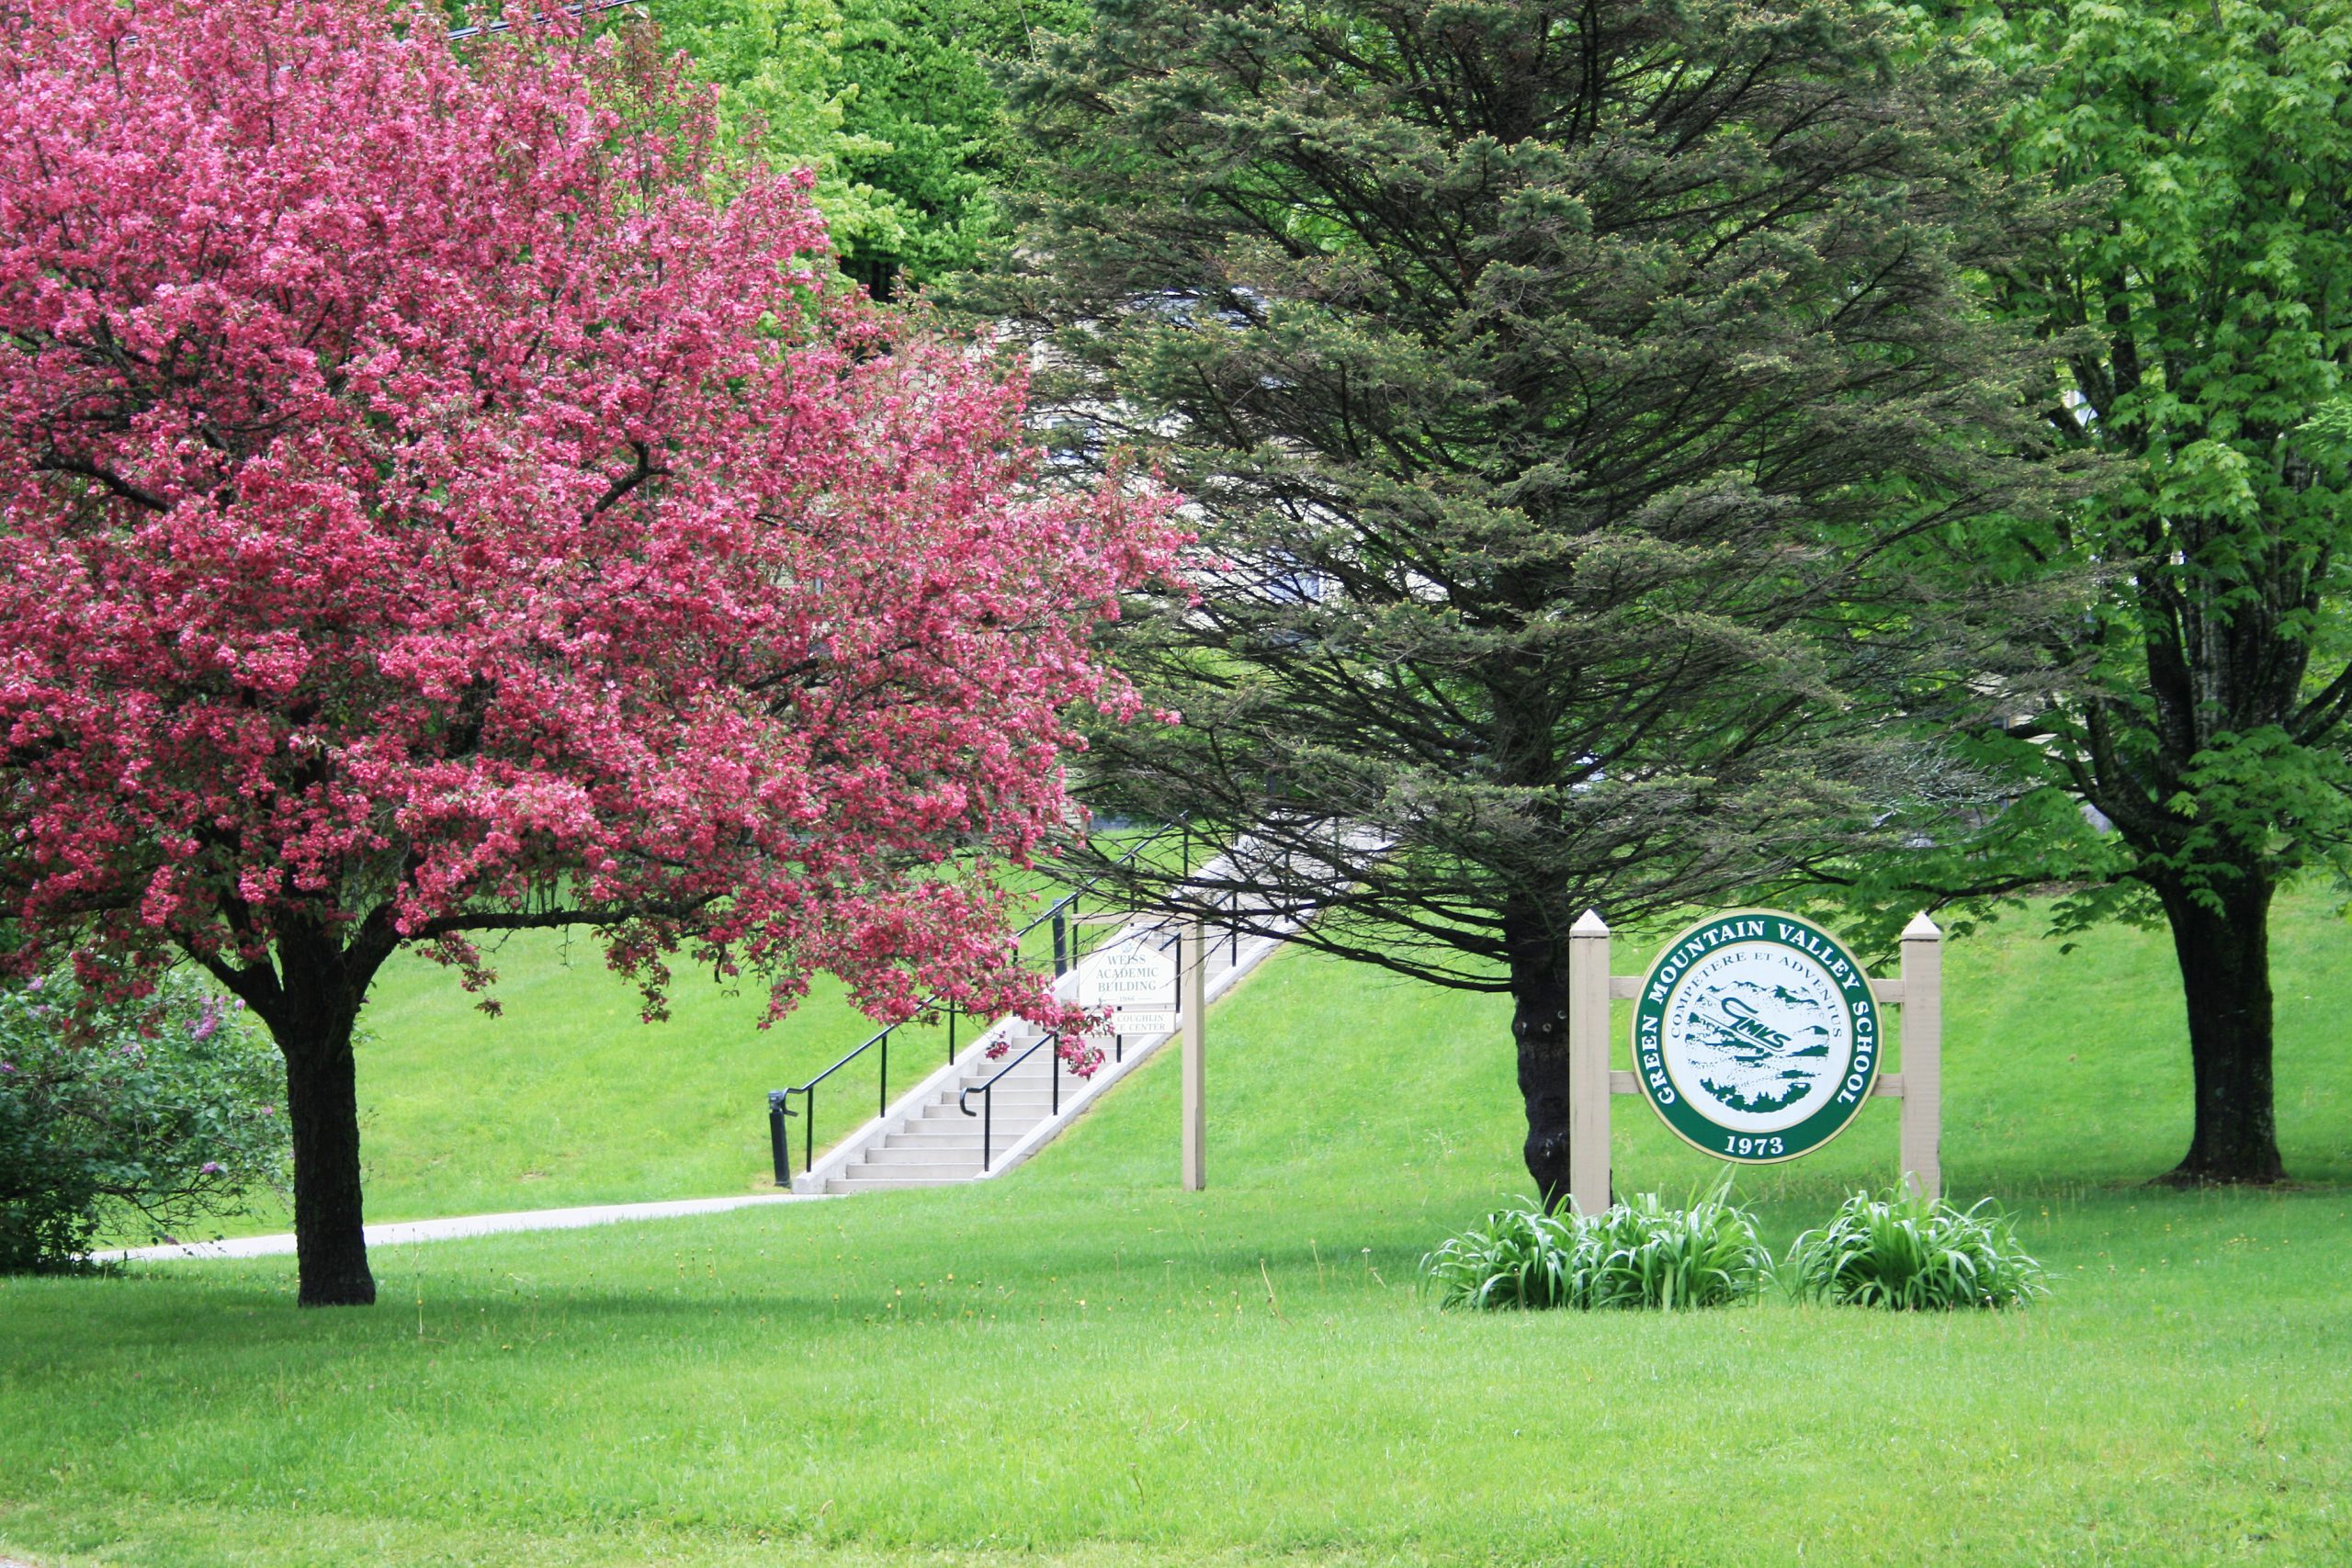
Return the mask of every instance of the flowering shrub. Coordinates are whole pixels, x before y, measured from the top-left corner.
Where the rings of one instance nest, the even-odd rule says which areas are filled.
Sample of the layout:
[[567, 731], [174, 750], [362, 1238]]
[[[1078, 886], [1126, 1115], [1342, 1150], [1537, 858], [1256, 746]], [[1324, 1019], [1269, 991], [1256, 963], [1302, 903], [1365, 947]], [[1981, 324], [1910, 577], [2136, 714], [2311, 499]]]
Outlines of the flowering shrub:
[[156, 994], [139, 1001], [95, 1004], [68, 979], [54, 977], [0, 992], [0, 1273], [74, 1268], [103, 1224], [128, 1220], [159, 1237], [209, 1216], [241, 1212], [254, 1188], [282, 1185], [288, 1151], [287, 1119], [278, 1112], [284, 1076], [277, 1055], [250, 1026], [239, 1005], [219, 999], [185, 969], [166, 973]]

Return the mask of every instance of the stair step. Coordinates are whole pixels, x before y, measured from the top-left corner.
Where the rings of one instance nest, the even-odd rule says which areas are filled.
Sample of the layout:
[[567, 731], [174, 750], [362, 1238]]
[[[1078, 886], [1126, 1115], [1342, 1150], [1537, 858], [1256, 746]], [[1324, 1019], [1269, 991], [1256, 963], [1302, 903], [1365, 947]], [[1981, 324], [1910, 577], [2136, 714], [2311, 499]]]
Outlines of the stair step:
[[[999, 1127], [1016, 1121], [1034, 1121], [1045, 1119], [1050, 1111], [1045, 1101], [1028, 1106], [1015, 1106], [1001, 1101], [986, 1113], [976, 1104], [968, 1116], [952, 1101], [947, 1104], [926, 1106], [916, 1120], [923, 1122], [949, 1121], [977, 1126], [984, 1119], [993, 1121]], [[1072, 1102], [1064, 1100], [1065, 1108]]]
[[970, 1150], [954, 1149], [888, 1147], [871, 1150], [846, 1169], [845, 1174], [864, 1174], [860, 1168], [889, 1167], [894, 1168], [924, 1169], [955, 1168], [978, 1169], [980, 1153], [976, 1143]]
[[823, 1188], [828, 1194], [842, 1194], [866, 1191], [938, 1187], [961, 1184], [965, 1178], [946, 1177], [906, 1179], [899, 1178], [881, 1179], [868, 1178], [835, 1177], [827, 1180]]
[[899, 1183], [922, 1185], [962, 1184], [978, 1179], [982, 1173], [976, 1162], [968, 1167], [930, 1168], [852, 1168], [834, 1179], [868, 1183]]

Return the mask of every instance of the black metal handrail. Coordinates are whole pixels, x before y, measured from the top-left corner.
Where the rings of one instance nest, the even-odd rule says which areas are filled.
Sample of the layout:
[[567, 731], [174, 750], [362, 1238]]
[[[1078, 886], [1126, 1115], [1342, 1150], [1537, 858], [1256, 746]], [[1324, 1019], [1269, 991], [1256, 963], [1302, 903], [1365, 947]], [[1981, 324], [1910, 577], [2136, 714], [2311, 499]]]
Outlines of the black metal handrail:
[[[813, 1170], [815, 1122], [814, 1108], [815, 1090], [829, 1077], [870, 1050], [877, 1050], [877, 1116], [888, 1111], [888, 1043], [892, 1033], [910, 1020], [885, 1026], [804, 1084], [768, 1092], [772, 1157], [776, 1185], [788, 1186], [791, 1179], [787, 1120], [797, 1116], [804, 1121], [804, 1171]], [[1091, 890], [1107, 870], [1062, 896], [1013, 933], [1014, 945], [1043, 925], [1051, 924], [1054, 973], [1057, 981], [1078, 959], [1071, 923], [1080, 897]], [[1130, 865], [1139, 854], [1172, 833], [1181, 834], [1188, 870], [1191, 849], [1189, 817], [1181, 817], [1174, 822], [1165, 824], [1131, 846], [1113, 863], [1113, 869]], [[952, 1066], [956, 1056], [958, 1010], [955, 1001], [936, 992], [918, 1007], [916, 1017], [933, 1010], [945, 999], [946, 1062]], [[790, 1108], [790, 1096], [803, 1097], [797, 1112]]]
[[[981, 1083], [965, 1086], [958, 1093], [957, 1107], [966, 1117], [978, 1115], [983, 1122], [982, 1172], [990, 1168], [992, 1147], [992, 1091], [999, 1082], [1040, 1048], [1054, 1045], [1050, 1117], [1057, 1116], [1063, 1057], [1059, 1050], [1060, 1032], [1053, 1031], [1043, 1035]], [[974, 1112], [967, 1102], [975, 1091], [982, 1096], [983, 1105], [980, 1112]]]

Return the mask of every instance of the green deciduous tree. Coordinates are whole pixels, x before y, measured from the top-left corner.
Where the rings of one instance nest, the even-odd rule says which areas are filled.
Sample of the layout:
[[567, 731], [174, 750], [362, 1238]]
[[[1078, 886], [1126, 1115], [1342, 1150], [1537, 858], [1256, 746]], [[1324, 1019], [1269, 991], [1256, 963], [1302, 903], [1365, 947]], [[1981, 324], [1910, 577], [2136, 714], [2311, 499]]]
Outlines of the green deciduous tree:
[[687, 51], [705, 77], [722, 85], [730, 129], [760, 125], [763, 155], [774, 164], [806, 164], [820, 172], [814, 197], [828, 219], [843, 268], [880, 297], [972, 264], [1005, 230], [999, 192], [1010, 174], [1006, 107], [992, 73], [996, 62], [1029, 52], [1033, 28], [1072, 25], [1077, 14], [1069, 0], [662, 0], [657, 17], [665, 43]]
[[1032, 26], [1071, 22], [1068, 0], [848, 0], [844, 70], [854, 90], [846, 102], [845, 128], [854, 140], [842, 159], [846, 173], [889, 200], [895, 229], [857, 247], [847, 261], [864, 282], [885, 297], [901, 282], [921, 284], [972, 264], [1007, 231], [1001, 194], [1013, 164], [1004, 98], [994, 77], [996, 64], [1028, 53]]
[[1104, 0], [1088, 34], [1054, 46], [1013, 90], [1026, 141], [1048, 170], [1006, 273], [971, 287], [967, 301], [1051, 344], [1046, 385], [1082, 451], [1109, 434], [1142, 441], [1200, 502], [1202, 601], [1130, 618], [1120, 657], [1183, 725], [1103, 739], [1088, 766], [1099, 802], [1244, 830], [1254, 849], [1227, 881], [1137, 890], [1196, 903], [1271, 881], [1277, 910], [1322, 909], [1305, 941], [1439, 983], [1510, 994], [1531, 1173], [1548, 1198], [1565, 1190], [1566, 932], [1585, 907], [1637, 918], [1792, 871], [1826, 846], [1864, 842], [1940, 772], [1936, 752], [1894, 746], [1886, 706], [1948, 702], [1991, 656], [1955, 641], [1957, 566], [1940, 553], [1953, 521], [2020, 502], [2018, 392], [2032, 361], [1983, 321], [1962, 274], [2012, 266], [2035, 205], [1978, 175], [1979, 80], [1938, 62], [1905, 66], [1879, 13], [1860, 6], [1529, 0]]
[[[2043, 333], [2064, 361], [2071, 387], [2047, 413], [2064, 444], [2111, 457], [2097, 498], [2046, 528], [2029, 528], [1984, 547], [2022, 573], [2071, 565], [2098, 585], [2075, 615], [2045, 628], [2047, 658], [2071, 674], [1998, 750], [2037, 787], [1965, 851], [1896, 867], [1895, 881], [1955, 888], [2064, 878], [2087, 889], [2060, 907], [2063, 926], [2132, 914], [2169, 923], [2184, 983], [2194, 1077], [2194, 1134], [2175, 1179], [2269, 1182], [2282, 1176], [2273, 1104], [2268, 909], [2281, 882], [2312, 866], [2352, 867], [2352, 652], [2345, 597], [2352, 522], [2352, 405], [2343, 383], [2352, 323], [2352, 6], [2165, 0], [2012, 8], [1958, 23], [1980, 54], [2034, 85], [1999, 126], [1995, 144], [2016, 168], [2087, 197], [2058, 250], [2038, 265], [1999, 274], [2000, 309]], [[2094, 833], [2073, 807], [2086, 801], [2114, 826]]]

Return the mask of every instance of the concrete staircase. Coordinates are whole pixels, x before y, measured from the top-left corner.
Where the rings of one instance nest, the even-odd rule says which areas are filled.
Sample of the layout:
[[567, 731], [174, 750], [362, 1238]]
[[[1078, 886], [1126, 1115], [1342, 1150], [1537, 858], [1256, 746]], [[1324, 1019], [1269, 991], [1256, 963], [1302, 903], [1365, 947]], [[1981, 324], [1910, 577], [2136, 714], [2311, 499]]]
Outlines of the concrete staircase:
[[[792, 1184], [796, 1192], [838, 1194], [947, 1185], [993, 1178], [1029, 1157], [1174, 1035], [1166, 1033], [1101, 1040], [1106, 1058], [1090, 1077], [1072, 1075], [1051, 1044], [1035, 1045], [1037, 1032], [1016, 1019], [996, 1023], [961, 1054], [821, 1157]], [[1236, 934], [1231, 927], [1208, 926], [1206, 994], [1212, 1003], [1281, 947], [1280, 936]], [[1105, 937], [1057, 984], [1057, 994], [1070, 1000], [1093, 957], [1131, 935], [1173, 944], [1174, 930], [1146, 918]], [[991, 1094], [970, 1093], [968, 1116], [958, 1100], [993, 1077], [997, 1080]], [[1001, 1041], [1010, 1048], [992, 1057], [989, 1049]]]

